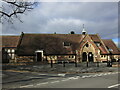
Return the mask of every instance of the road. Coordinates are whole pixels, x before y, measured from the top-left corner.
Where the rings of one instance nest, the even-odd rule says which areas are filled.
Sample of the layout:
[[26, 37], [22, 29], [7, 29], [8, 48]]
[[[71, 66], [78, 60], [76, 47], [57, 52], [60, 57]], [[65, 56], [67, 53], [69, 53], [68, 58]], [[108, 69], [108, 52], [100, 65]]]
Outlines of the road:
[[[118, 88], [118, 87], [120, 84], [118, 82], [118, 72], [113, 72], [97, 73], [80, 74], [72, 74], [74, 75], [70, 74], [69, 75], [65, 74], [47, 74], [33, 73], [25, 72], [21, 73], [17, 72], [14, 73], [14, 76], [12, 76], [14, 72], [9, 73], [9, 78], [5, 78], [3, 80], [3, 88]], [[10, 78], [10, 74], [12, 77]], [[19, 77], [16, 79], [14, 78]], [[5, 77], [7, 77], [6, 75]]]
[[104, 77], [104, 75], [100, 77], [101, 76], [95, 76], [94, 78], [94, 75], [90, 77], [86, 77], [88, 76], [82, 78], [81, 76], [81, 78], [77, 77], [74, 77], [63, 80], [59, 80], [49, 83], [45, 82], [47, 83], [44, 83], [44, 85], [40, 84], [38, 84], [35, 86], [33, 87], [36, 88], [110, 88], [111, 86], [111, 89], [113, 85], [117, 85], [113, 88], [117, 88], [118, 80], [116, 74], [113, 74], [109, 75], [105, 75]]

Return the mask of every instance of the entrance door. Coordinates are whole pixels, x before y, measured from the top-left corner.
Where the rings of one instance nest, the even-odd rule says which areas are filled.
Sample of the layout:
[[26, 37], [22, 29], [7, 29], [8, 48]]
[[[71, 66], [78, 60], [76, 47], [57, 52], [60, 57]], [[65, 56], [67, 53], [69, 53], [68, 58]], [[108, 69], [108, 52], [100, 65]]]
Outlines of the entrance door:
[[92, 52], [89, 52], [88, 54], [88, 58], [89, 62], [93, 62], [94, 61]]
[[88, 53], [84, 52], [82, 54], [82, 62], [86, 62], [87, 60], [87, 54]]
[[37, 57], [37, 61], [42, 61], [42, 53], [40, 52], [38, 52], [36, 53]]

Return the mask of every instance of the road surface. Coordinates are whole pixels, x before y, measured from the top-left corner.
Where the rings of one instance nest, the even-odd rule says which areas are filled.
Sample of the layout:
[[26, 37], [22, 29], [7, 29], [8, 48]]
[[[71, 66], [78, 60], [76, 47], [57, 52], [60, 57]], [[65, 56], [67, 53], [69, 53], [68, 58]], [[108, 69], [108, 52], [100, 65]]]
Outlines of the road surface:
[[[80, 74], [69, 75], [65, 74], [48, 74], [32, 73], [23, 72], [25, 73], [14, 72], [16, 73], [11, 72], [11, 74], [9, 71], [9, 75], [8, 77], [10, 78], [4, 78], [3, 81], [3, 88], [118, 88], [120, 85], [118, 82], [118, 72], [113, 72], [97, 73]], [[14, 78], [19, 77], [16, 79]], [[9, 77], [12, 76], [11, 78]]]
[[78, 76], [74, 77], [70, 77], [60, 80], [53, 81], [51, 82], [47, 82], [35, 84], [36, 85], [32, 84], [19, 87], [21, 88], [29, 88], [27, 87], [31, 88], [29, 87], [36, 88], [118, 88], [118, 87], [120, 84], [118, 84], [118, 75], [115, 73], [110, 74], [107, 73], [103, 74], [88, 75], [80, 77]]

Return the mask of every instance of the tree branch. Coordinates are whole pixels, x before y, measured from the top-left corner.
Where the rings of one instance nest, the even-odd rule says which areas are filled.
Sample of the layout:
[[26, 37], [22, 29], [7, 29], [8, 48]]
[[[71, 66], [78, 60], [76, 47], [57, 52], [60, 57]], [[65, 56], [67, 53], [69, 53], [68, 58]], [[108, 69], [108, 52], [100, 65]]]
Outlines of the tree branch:
[[[33, 5], [37, 2], [22, 2], [24, 1], [19, 2], [18, 0], [13, 1], [15, 2], [11, 2], [8, 0], [1, 0], [4, 1], [6, 4], [5, 5], [11, 6], [9, 10], [8, 8], [6, 9], [5, 8], [3, 5], [5, 4], [2, 5], [2, 7], [0, 7], [1, 8], [0, 13], [0, 20], [5, 17], [12, 18], [12, 16], [16, 16], [14, 17], [18, 18], [18, 14], [22, 14], [25, 13], [26, 10], [30, 10], [33, 9]], [[4, 11], [6, 10], [7, 10], [8, 11]], [[20, 21], [20, 18], [19, 19]]]

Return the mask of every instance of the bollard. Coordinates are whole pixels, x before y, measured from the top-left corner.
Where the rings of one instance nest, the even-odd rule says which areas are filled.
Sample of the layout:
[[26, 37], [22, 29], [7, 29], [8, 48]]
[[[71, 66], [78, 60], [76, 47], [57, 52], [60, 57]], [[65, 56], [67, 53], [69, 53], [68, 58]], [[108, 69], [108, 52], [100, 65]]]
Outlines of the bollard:
[[53, 66], [53, 61], [51, 59], [51, 69]]
[[97, 62], [97, 67], [99, 67], [99, 62]]
[[112, 61], [110, 61], [110, 67], [112, 67]]
[[107, 61], [107, 67], [109, 67], [109, 61]]
[[77, 67], [77, 62], [75, 62], [75, 67]]
[[63, 67], [65, 67], [65, 61], [63, 61]]
[[88, 66], [88, 60], [87, 62], [87, 68]]
[[76, 59], [77, 59], [75, 54], [75, 67], [77, 67], [77, 63]]
[[110, 61], [107, 62], [107, 67], [112, 67], [112, 62]]

